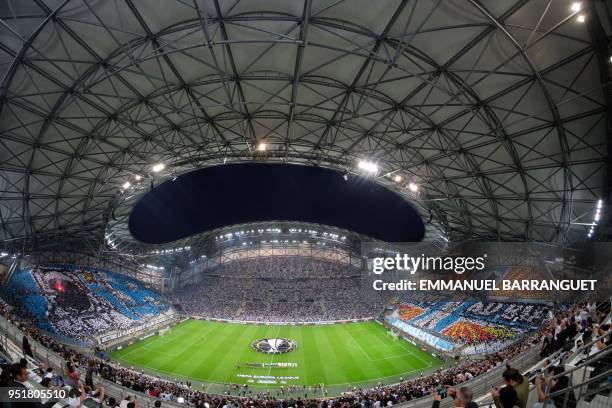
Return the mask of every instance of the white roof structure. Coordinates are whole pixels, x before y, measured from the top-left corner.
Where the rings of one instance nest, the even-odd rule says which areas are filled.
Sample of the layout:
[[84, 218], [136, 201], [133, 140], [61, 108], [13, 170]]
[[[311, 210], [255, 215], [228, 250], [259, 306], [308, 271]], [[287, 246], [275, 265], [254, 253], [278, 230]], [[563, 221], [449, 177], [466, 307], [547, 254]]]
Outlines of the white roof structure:
[[[357, 173], [359, 159], [377, 163], [379, 179], [412, 200], [434, 230], [459, 238], [568, 242], [586, 238], [598, 201], [608, 196], [610, 110], [610, 15], [605, 2], [550, 0], [250, 0], [6, 0], [0, 7], [0, 241], [62, 243], [61, 237], [88, 237], [101, 242], [114, 208], [140, 183], [158, 182], [191, 169], [220, 163], [255, 160], [319, 165]], [[151, 172], [156, 163], [166, 164], [162, 173]], [[408, 189], [409, 181], [419, 186], [418, 195]]]

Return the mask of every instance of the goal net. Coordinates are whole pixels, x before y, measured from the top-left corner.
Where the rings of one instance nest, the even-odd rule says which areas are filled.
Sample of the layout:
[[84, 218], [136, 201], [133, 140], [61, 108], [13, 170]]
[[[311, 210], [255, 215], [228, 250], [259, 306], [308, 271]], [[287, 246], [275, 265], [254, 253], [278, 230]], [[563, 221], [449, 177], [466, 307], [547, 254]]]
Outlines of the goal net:
[[171, 329], [168, 325], [168, 327], [161, 329], [158, 332], [159, 336], [163, 336], [171, 333]]

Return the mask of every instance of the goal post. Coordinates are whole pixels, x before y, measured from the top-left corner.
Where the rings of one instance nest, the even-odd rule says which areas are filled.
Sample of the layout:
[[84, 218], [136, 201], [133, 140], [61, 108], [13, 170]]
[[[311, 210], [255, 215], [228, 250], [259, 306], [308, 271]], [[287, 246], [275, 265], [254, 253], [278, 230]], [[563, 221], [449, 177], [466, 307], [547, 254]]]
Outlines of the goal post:
[[171, 327], [169, 326], [159, 330], [158, 333], [159, 336], [162, 337], [167, 334], [170, 334], [171, 332]]

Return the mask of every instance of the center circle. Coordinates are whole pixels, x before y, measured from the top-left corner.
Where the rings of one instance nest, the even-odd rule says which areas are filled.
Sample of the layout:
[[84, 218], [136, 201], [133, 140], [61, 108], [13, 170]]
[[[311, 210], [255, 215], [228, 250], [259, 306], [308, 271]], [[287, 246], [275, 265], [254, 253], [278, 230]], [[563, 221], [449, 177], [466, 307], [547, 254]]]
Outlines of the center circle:
[[276, 354], [287, 353], [295, 350], [296, 346], [296, 342], [292, 340], [284, 338], [262, 338], [264, 339], [255, 340], [251, 345], [254, 350], [260, 352], [268, 354]]

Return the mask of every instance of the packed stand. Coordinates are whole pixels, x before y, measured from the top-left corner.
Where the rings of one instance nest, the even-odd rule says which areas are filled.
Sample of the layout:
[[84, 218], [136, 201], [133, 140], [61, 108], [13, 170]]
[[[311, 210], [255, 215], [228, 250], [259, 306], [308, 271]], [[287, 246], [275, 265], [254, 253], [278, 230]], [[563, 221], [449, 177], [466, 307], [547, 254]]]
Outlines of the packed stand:
[[208, 271], [202, 281], [197, 285], [189, 285], [174, 293], [174, 302], [180, 303], [185, 311], [191, 315], [230, 320], [275, 322], [307, 322], [345, 320], [377, 317], [389, 300], [380, 294], [364, 294], [359, 268], [338, 262], [303, 257], [283, 256], [271, 256], [244, 259], [222, 264]]
[[[503, 277], [504, 280], [512, 281], [533, 280], [546, 280], [549, 276], [542, 266], [515, 266], [509, 268], [507, 273]], [[491, 296], [502, 297], [513, 299], [552, 300], [554, 294], [550, 291], [534, 290], [498, 290], [490, 293]]]
[[458, 345], [474, 345], [486, 343], [493, 347], [516, 339], [526, 332], [538, 327], [543, 322], [548, 322], [552, 316], [550, 306], [540, 303], [496, 302], [486, 302], [454, 296], [453, 297], [428, 294], [416, 294], [410, 297], [405, 297], [397, 305], [396, 312], [397, 316], [401, 321], [450, 341]]
[[51, 333], [57, 333], [74, 339], [85, 340], [94, 335], [117, 329], [126, 329], [148, 319], [168, 309], [169, 305], [160, 295], [143, 287], [141, 283], [128, 277], [108, 271], [89, 268], [83, 268], [72, 265], [45, 265], [17, 271], [13, 276], [7, 287], [3, 288], [3, 297], [23, 316], [27, 316], [35, 322], [36, 326]]

